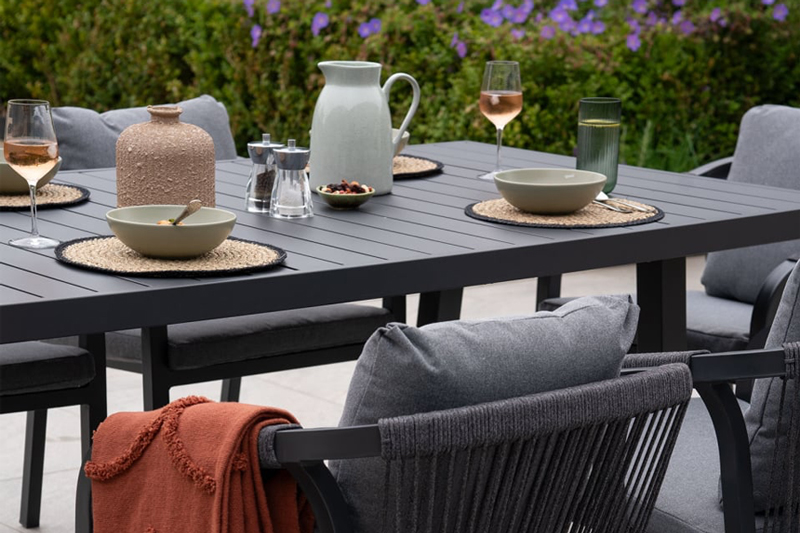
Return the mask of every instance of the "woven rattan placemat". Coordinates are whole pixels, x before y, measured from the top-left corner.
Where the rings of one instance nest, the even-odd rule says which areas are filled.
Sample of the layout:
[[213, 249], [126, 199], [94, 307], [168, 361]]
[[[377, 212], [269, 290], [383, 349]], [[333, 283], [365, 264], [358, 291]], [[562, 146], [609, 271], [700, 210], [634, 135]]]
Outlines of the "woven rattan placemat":
[[438, 174], [442, 171], [444, 165], [440, 162], [417, 156], [399, 155], [393, 158], [393, 176], [395, 180], [409, 179], [426, 177]]
[[[37, 190], [36, 199], [36, 203], [37, 209], [44, 209], [62, 207], [76, 204], [85, 201], [89, 198], [90, 194], [88, 190], [81, 187], [70, 185], [49, 183]], [[30, 210], [30, 198], [29, 194], [16, 194], [14, 195], [0, 195], [0, 211]]]
[[79, 239], [63, 243], [55, 249], [57, 260], [85, 269], [120, 275], [150, 277], [207, 277], [240, 274], [264, 270], [282, 264], [286, 257], [286, 252], [277, 247], [230, 237], [216, 248], [199, 257], [188, 259], [162, 259], [146, 257], [129, 248], [114, 236], [99, 236]]
[[635, 211], [631, 213], [619, 213], [591, 203], [580, 210], [566, 215], [540, 215], [521, 211], [501, 198], [472, 204], [465, 208], [465, 213], [472, 218], [498, 223], [521, 226], [552, 228], [596, 228], [630, 226], [653, 222], [664, 218], [664, 212], [656, 207], [625, 199], [626, 202], [655, 211], [651, 212]]

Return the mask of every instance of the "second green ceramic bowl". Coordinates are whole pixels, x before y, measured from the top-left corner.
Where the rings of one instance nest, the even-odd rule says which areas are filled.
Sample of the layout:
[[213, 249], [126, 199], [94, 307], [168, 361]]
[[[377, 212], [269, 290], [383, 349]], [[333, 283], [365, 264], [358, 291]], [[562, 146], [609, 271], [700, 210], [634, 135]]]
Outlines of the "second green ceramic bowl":
[[217, 247], [227, 238], [235, 225], [236, 217], [233, 213], [217, 208], [203, 207], [197, 212], [185, 219], [182, 226], [158, 225], [158, 221], [177, 217], [185, 207], [180, 205], [144, 205], [119, 208], [109, 211], [106, 215], [107, 221], [112, 231], [124, 244], [143, 255], [156, 258], [183, 259], [199, 256]]
[[603, 174], [580, 170], [545, 168], [532, 168], [502, 171], [497, 173], [494, 180], [498, 190], [507, 202], [523, 211], [538, 214], [554, 215], [567, 214], [578, 210], [591, 203], [604, 186], [606, 178]]

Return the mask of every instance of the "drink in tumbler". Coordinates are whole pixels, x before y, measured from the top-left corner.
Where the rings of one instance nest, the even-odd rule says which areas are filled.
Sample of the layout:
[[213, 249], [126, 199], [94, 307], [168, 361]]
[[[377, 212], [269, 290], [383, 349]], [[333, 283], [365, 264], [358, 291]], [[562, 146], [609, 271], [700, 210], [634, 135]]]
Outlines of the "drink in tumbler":
[[580, 102], [578, 133], [578, 144], [577, 169], [597, 172], [606, 176], [607, 180], [603, 192], [610, 193], [616, 185], [619, 150], [621, 101], [615, 98], [584, 98]]

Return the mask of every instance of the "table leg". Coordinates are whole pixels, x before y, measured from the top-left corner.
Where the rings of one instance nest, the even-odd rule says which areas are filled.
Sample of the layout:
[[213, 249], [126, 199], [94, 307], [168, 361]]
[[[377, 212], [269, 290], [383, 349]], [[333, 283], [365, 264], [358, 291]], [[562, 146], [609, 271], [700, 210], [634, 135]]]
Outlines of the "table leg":
[[537, 279], [537, 287], [536, 308], [538, 309], [540, 304], [545, 300], [552, 298], [556, 298], [560, 297], [562, 276], [558, 273], [557, 275], [547, 276], [542, 276]]
[[639, 353], [686, 350], [686, 266], [685, 257], [637, 264], [637, 299], [641, 309], [638, 331], [638, 347]]
[[449, 290], [432, 292], [420, 294], [417, 325], [419, 327], [432, 323], [458, 319], [460, 315], [463, 292], [462, 288]]

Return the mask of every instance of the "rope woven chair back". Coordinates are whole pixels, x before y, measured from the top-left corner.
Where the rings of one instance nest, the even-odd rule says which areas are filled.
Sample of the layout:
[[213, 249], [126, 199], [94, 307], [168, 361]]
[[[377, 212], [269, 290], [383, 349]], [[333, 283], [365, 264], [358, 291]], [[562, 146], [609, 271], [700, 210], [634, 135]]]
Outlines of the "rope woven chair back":
[[778, 425], [778, 436], [774, 449], [770, 476], [769, 501], [762, 530], [763, 533], [793, 533], [800, 532], [800, 367], [800, 342], [784, 343], [786, 370], [786, 374], [781, 386]]
[[672, 364], [626, 377], [519, 398], [449, 410], [379, 420], [385, 468], [384, 532], [473, 533], [552, 532], [644, 532], [657, 495], [692, 391], [691, 373], [685, 364]]

